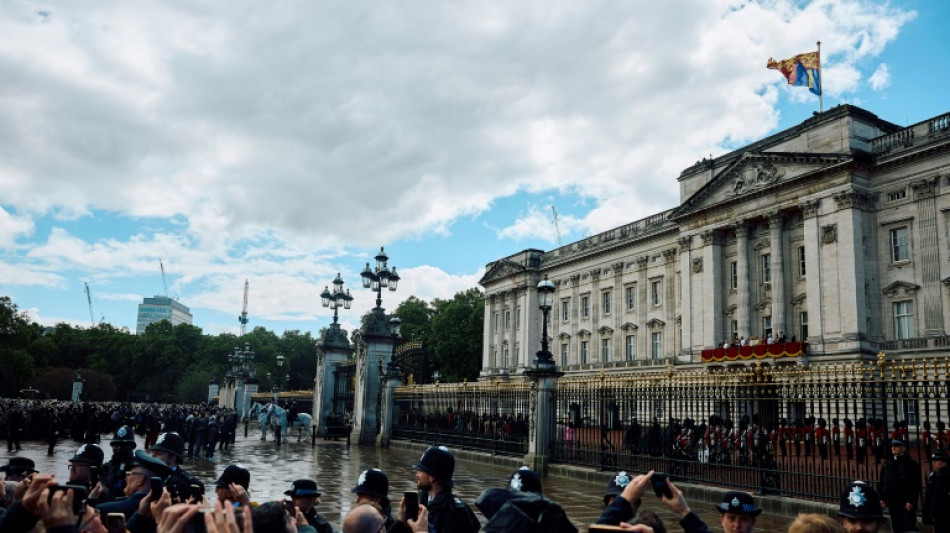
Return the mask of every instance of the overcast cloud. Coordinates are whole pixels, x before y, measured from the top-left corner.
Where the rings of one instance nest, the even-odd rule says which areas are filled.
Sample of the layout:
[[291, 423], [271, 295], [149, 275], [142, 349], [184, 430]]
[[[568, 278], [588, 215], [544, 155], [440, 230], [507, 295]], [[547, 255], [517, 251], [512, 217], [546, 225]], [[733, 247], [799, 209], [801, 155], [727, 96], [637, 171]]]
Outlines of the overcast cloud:
[[[885, 64], [870, 81], [862, 79], [860, 64], [878, 55], [913, 15], [878, 3], [852, 0], [776, 1], [675, 0], [664, 2], [409, 2], [179, 2], [157, 3], [82, 1], [51, 5], [25, 1], [0, 3], [0, 185], [0, 250], [14, 248], [18, 237], [32, 233], [31, 217], [51, 213], [66, 221], [102, 210], [130, 217], [172, 218], [181, 230], [87, 243], [61, 229], [29, 254], [33, 281], [56, 284], [55, 269], [67, 267], [101, 273], [153, 270], [156, 255], [168, 257], [184, 275], [207, 280], [209, 289], [191, 299], [191, 305], [234, 308], [233, 279], [238, 269], [230, 259], [251, 260], [273, 298], [312, 277], [333, 279], [330, 251], [349, 245], [368, 246], [405, 237], [450, 232], [453, 220], [488, 210], [495, 199], [522, 191], [571, 190], [591, 201], [587, 217], [561, 219], [564, 224], [591, 234], [676, 205], [678, 172], [709, 153], [717, 154], [767, 133], [777, 125], [776, 100], [788, 90], [781, 77], [764, 63], [812, 50], [821, 34], [825, 97], [852, 92], [858, 84], [887, 85]], [[497, 231], [501, 238], [554, 237], [545, 206], [536, 206]], [[471, 287], [478, 275], [445, 278], [428, 273], [435, 290]], [[302, 301], [258, 302], [272, 311], [307, 314]], [[815, 98], [806, 91], [790, 91], [791, 98]], [[229, 300], [216, 291], [216, 285], [227, 285]]]

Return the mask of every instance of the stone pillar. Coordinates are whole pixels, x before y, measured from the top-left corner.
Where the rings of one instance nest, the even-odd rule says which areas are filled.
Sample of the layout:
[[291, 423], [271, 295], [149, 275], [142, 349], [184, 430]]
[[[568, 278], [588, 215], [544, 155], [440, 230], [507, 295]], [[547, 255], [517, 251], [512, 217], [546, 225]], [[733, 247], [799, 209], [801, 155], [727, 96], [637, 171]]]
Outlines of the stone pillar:
[[[679, 312], [681, 317], [681, 341], [682, 347], [677, 356], [685, 356], [688, 362], [693, 351], [692, 310], [692, 275], [693, 271], [691, 246], [693, 235], [681, 236], [678, 242], [679, 246], [680, 290], [681, 295]], [[701, 260], [699, 266], [700, 270], [702, 266]]]
[[340, 366], [345, 364], [352, 356], [354, 350], [348, 339], [347, 332], [336, 323], [331, 323], [329, 327], [323, 330], [317, 345], [317, 366], [314, 387], [314, 396], [313, 409], [311, 415], [316, 426], [318, 435], [326, 435], [327, 427], [327, 418], [332, 413], [335, 388], [335, 370]]
[[249, 413], [251, 405], [253, 404], [253, 395], [258, 392], [258, 384], [256, 379], [252, 378], [243, 383], [242, 387], [237, 390], [240, 395], [237, 399], [240, 405], [243, 405], [243, 416], [245, 416]]
[[783, 231], [784, 217], [781, 211], [769, 214], [771, 259], [770, 266], [771, 271], [772, 305], [772, 318], [773, 338], [777, 340], [784, 331], [787, 336], [789, 331], [787, 326], [786, 311], [788, 304], [786, 292], [784, 248]]
[[[524, 319], [522, 323], [520, 348], [521, 372], [529, 369], [532, 363], [532, 357], [540, 348], [541, 333], [543, 329], [541, 321], [542, 315], [539, 308], [538, 297], [536, 287], [540, 280], [535, 276], [531, 276], [526, 284], [518, 289], [519, 293], [523, 295], [522, 302], [522, 311]], [[555, 308], [551, 308], [550, 317], [553, 326]], [[555, 300], [553, 306], [560, 305], [555, 293]], [[552, 327], [549, 332], [554, 331]]]
[[919, 246], [915, 247], [920, 256], [921, 270], [921, 295], [923, 314], [923, 333], [927, 336], [941, 336], [945, 335], [942, 302], [943, 289], [940, 279], [940, 267], [936, 199], [936, 178], [930, 178], [911, 183], [917, 201]]
[[[648, 313], [650, 306], [650, 290], [648, 276], [649, 255], [644, 255], [636, 258], [638, 271], [637, 275], [638, 293], [638, 305], [636, 313], [638, 326], [642, 326], [646, 324]], [[637, 343], [637, 349], [641, 359], [651, 359], [649, 334], [638, 334]]]
[[751, 300], [748, 249], [748, 237], [749, 227], [748, 222], [741, 220], [734, 224], [736, 233], [737, 245], [738, 298], [737, 311], [737, 316], [739, 335], [747, 340], [751, 334]]
[[[219, 395], [220, 389], [220, 385], [216, 380], [212, 380], [208, 385], [208, 391], [207, 402], [210, 406], [214, 399], [214, 396]], [[219, 397], [219, 403], [222, 398]]]
[[354, 422], [350, 440], [351, 444], [375, 444], [377, 435], [377, 426], [380, 414], [377, 410], [377, 402], [381, 393], [380, 369], [382, 365], [389, 361], [392, 354], [393, 340], [389, 330], [389, 318], [382, 308], [376, 307], [364, 318], [362, 327], [365, 349], [358, 352], [356, 364], [356, 382], [354, 400]]
[[[725, 319], [723, 312], [723, 285], [720, 241], [714, 230], [706, 230], [700, 234], [703, 242], [702, 261], [698, 267], [702, 274], [702, 299], [699, 304], [702, 309], [702, 337], [701, 341], [704, 347], [712, 349], [719, 341], [729, 337], [727, 328], [722, 327]], [[732, 342], [732, 338], [728, 338], [728, 342]]]
[[[820, 353], [823, 349], [823, 338], [825, 327], [823, 316], [823, 290], [821, 281], [823, 264], [821, 257], [821, 230], [819, 226], [818, 212], [821, 204], [820, 198], [804, 202], [799, 206], [803, 214], [803, 225], [806, 267], [806, 291], [807, 297], [805, 309], [808, 315], [808, 339], [798, 339], [809, 344], [808, 349], [809, 353]], [[796, 331], [796, 338], [801, 336], [800, 331]]]
[[664, 356], [669, 357], [675, 357], [679, 354], [676, 342], [678, 335], [677, 315], [676, 311], [677, 293], [677, 280], [675, 275], [675, 269], [677, 263], [678, 252], [676, 248], [663, 250], [664, 265], [665, 269], [664, 280], [664, 301], [665, 319], [666, 325], [664, 329]]
[[481, 376], [486, 377], [491, 374], [495, 363], [492, 359], [492, 351], [495, 344], [493, 341], [493, 322], [492, 324], [493, 315], [494, 295], [490, 295], [486, 293], [485, 298], [483, 337], [483, 358]]
[[536, 365], [525, 374], [535, 380], [535, 389], [531, 398], [531, 417], [529, 430], [528, 453], [524, 458], [525, 465], [541, 475], [546, 475], [551, 453], [551, 446], [554, 440], [556, 428], [556, 408], [554, 394], [556, 379], [564, 374], [557, 371], [555, 365], [548, 368], [541, 368]]
[[72, 389], [71, 397], [71, 401], [75, 403], [80, 401], [83, 393], [84, 380], [78, 372], [74, 379]]
[[402, 384], [401, 378], [396, 368], [390, 368], [387, 373], [384, 388], [383, 386], [381, 405], [382, 412], [380, 418], [380, 431], [376, 441], [377, 446], [382, 447], [389, 447], [392, 435], [393, 421], [395, 415], [394, 394], [395, 389]]
[[864, 244], [869, 230], [865, 225], [865, 212], [867, 196], [854, 190], [834, 195], [837, 209], [836, 217], [837, 223], [822, 227], [822, 243], [832, 253], [836, 253], [837, 260], [834, 266], [838, 276], [838, 306], [835, 315], [842, 342], [837, 345], [837, 350], [855, 350], [860, 348], [859, 342], [867, 331], [868, 297], [867, 278], [869, 274], [864, 257]]

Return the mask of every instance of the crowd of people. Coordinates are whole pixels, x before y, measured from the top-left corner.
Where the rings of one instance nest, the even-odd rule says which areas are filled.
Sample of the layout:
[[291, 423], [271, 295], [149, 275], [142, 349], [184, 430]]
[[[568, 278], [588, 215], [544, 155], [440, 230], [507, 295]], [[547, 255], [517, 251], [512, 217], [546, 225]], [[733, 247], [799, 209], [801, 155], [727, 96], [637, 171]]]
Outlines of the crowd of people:
[[[47, 416], [69, 414], [86, 419], [82, 443], [68, 461], [68, 478], [65, 483], [50, 473], [38, 471], [33, 460], [13, 454], [0, 469], [5, 479], [0, 485], [0, 532], [11, 533], [34, 531], [112, 533], [171, 533], [199, 531], [332, 533], [335, 527], [316, 511], [320, 494], [316, 479], [293, 480], [281, 501], [257, 503], [250, 498], [251, 472], [239, 464], [228, 464], [210, 487], [183, 467], [191, 452], [224, 442], [191, 436], [202, 419], [209, 425], [233, 413], [205, 406], [140, 406], [136, 409], [106, 405], [76, 406], [16, 405], [9, 408], [4, 419], [8, 427], [20, 421], [12, 413]], [[562, 507], [543, 493], [541, 476], [525, 466], [511, 474], [506, 486], [486, 488], [470, 505], [454, 495], [455, 457], [446, 446], [431, 446], [413, 466], [417, 491], [391, 497], [388, 474], [378, 469], [365, 470], [352, 482], [353, 505], [338, 527], [345, 533], [412, 532], [541, 532], [570, 533], [578, 531]], [[934, 467], [921, 499], [921, 468], [908, 454], [907, 442], [895, 437], [889, 440], [890, 454], [884, 457], [876, 487], [866, 481], [853, 481], [841, 490], [837, 521], [825, 515], [801, 515], [789, 525], [788, 532], [881, 532], [888, 516], [893, 532], [917, 531], [918, 514], [937, 531], [950, 531], [950, 457], [944, 449], [936, 449], [930, 458]], [[703, 517], [690, 508], [682, 491], [665, 475], [651, 471], [636, 476], [620, 470], [608, 480], [601, 515], [591, 532], [603, 526], [644, 533], [665, 533], [669, 527], [655, 512], [641, 509], [643, 499], [651, 493], [676, 516], [685, 533], [710, 532]], [[729, 533], [751, 533], [762, 510], [748, 492], [727, 491], [717, 506], [721, 528]], [[117, 425], [110, 438], [90, 434], [90, 417], [101, 418]], [[136, 427], [146, 434], [147, 450], [137, 449]], [[151, 439], [149, 417], [159, 419], [161, 430]], [[112, 454], [107, 461], [103, 444], [106, 439]], [[11, 449], [14, 454], [20, 445], [14, 440]]]

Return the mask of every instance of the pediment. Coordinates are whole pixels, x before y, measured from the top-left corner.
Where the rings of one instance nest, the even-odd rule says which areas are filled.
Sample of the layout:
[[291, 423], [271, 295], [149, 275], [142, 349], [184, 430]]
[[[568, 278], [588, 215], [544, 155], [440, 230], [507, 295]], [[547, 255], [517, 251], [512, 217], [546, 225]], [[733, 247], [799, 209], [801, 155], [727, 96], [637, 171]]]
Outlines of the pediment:
[[754, 306], [754, 307], [757, 311], [761, 311], [763, 310], [771, 307], [772, 303], [770, 298], [766, 298], [761, 301], [761, 302]]
[[503, 259], [493, 263], [483, 277], [479, 280], [479, 284], [485, 286], [486, 284], [499, 279], [504, 279], [516, 274], [522, 273], [527, 269], [523, 266], [508, 260]]
[[582, 329], [577, 332], [578, 337], [584, 338], [588, 338], [592, 335], [591, 334], [590, 330]]
[[919, 290], [920, 286], [915, 284], [902, 281], [896, 281], [883, 288], [882, 293], [886, 296], [890, 297], [899, 296], [909, 296], [914, 294]]
[[571, 337], [571, 335], [565, 332], [563, 332], [559, 334], [558, 337], [560, 340], [569, 340]]
[[850, 156], [839, 154], [790, 153], [783, 152], [750, 152], [744, 154], [721, 170], [715, 177], [684, 202], [671, 214], [671, 218], [681, 217], [715, 205], [742, 199], [765, 191], [833, 165], [849, 160]]
[[599, 332], [602, 336], [611, 335], [612, 335], [614, 330], [608, 326], [602, 326], [602, 327], [598, 329], [598, 334]]
[[629, 331], [635, 331], [639, 328], [638, 327], [637, 325], [630, 322], [627, 322], [621, 326], [621, 329], [626, 332]]
[[646, 326], [651, 329], [661, 328], [661, 327], [665, 326], [665, 322], [659, 319], [655, 318], [654, 318], [646, 322]]

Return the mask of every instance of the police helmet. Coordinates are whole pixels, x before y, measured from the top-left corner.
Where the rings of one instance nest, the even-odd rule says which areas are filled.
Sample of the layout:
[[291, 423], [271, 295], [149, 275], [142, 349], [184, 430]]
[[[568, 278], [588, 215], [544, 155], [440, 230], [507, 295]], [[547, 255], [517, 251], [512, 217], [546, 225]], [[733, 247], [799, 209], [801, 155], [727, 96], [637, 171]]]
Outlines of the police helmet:
[[632, 477], [625, 471], [620, 471], [608, 481], [606, 492], [604, 498], [604, 503], [606, 506], [611, 498], [615, 498], [620, 495], [625, 487], [632, 481]]
[[155, 444], [150, 447], [151, 451], [161, 451], [169, 453], [176, 456], [180, 459], [184, 456], [184, 442], [181, 436], [175, 432], [167, 432], [159, 435]]
[[118, 428], [110, 442], [111, 445], [131, 444], [131, 448], [135, 448], [137, 445], [134, 436], [134, 432], [131, 427], [124, 425]]
[[540, 476], [525, 465], [513, 473], [509, 480], [509, 487], [514, 490], [524, 492], [529, 492], [542, 494], [542, 488]]
[[76, 453], [68, 462], [82, 462], [87, 464], [91, 467], [101, 467], [104, 459], [104, 452], [97, 444], [84, 444], [78, 449]]
[[883, 512], [881, 508], [880, 499], [875, 490], [867, 483], [863, 481], [854, 481], [843, 489], [840, 495], [838, 515], [854, 519], [874, 519], [883, 520]]
[[381, 498], [388, 498], [388, 493], [389, 483], [388, 476], [380, 470], [374, 469], [365, 470], [359, 475], [357, 486], [350, 491], [358, 494], [366, 494]]
[[419, 461], [412, 464], [416, 470], [424, 472], [435, 478], [444, 486], [450, 488], [454, 485], [452, 478], [454, 472], [455, 460], [453, 455], [446, 446], [431, 446], [425, 452]]

